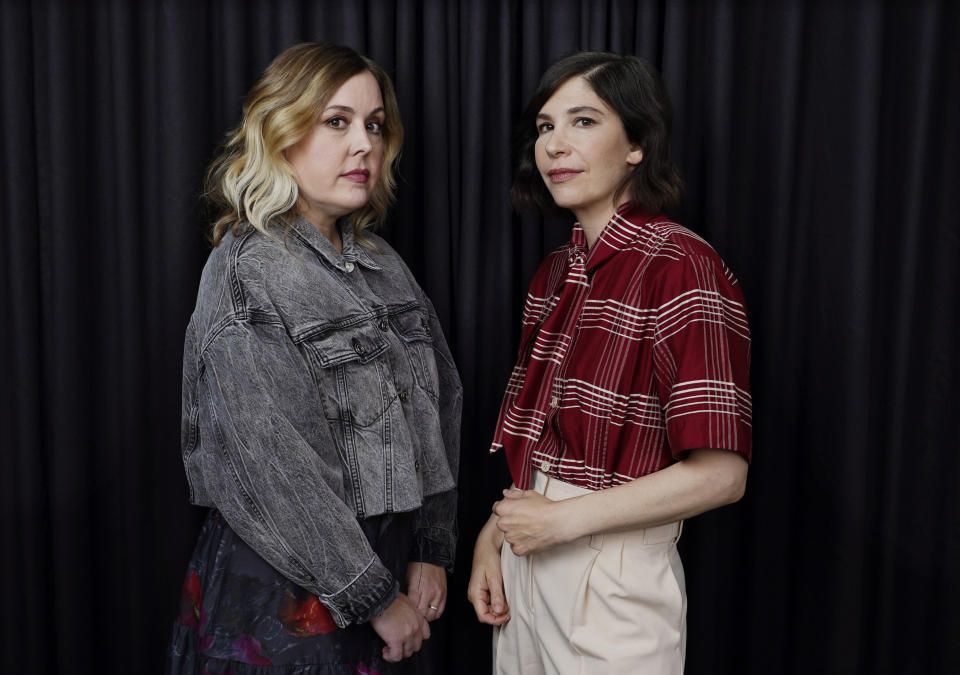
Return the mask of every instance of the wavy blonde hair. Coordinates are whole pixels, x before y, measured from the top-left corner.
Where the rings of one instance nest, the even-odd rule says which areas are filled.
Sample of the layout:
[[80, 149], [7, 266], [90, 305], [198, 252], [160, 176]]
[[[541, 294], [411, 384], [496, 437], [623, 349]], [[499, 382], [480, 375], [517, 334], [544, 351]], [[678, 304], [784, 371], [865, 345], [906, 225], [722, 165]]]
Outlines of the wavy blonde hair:
[[240, 124], [230, 131], [207, 170], [204, 196], [211, 218], [209, 240], [216, 247], [228, 231], [238, 232], [246, 223], [269, 236], [272, 227], [280, 227], [284, 233], [289, 227], [289, 217], [297, 213], [299, 191], [294, 170], [284, 157], [283, 151], [299, 142], [312, 130], [327, 102], [344, 83], [357, 74], [367, 71], [377, 80], [383, 102], [385, 120], [382, 129], [384, 149], [381, 177], [364, 206], [348, 216], [359, 243], [370, 246], [361, 233], [374, 222], [382, 222], [393, 199], [395, 187], [394, 167], [402, 146], [403, 130], [393, 86], [388, 76], [376, 63], [346, 46], [312, 43], [302, 43], [289, 48], [275, 58], [245, 96]]

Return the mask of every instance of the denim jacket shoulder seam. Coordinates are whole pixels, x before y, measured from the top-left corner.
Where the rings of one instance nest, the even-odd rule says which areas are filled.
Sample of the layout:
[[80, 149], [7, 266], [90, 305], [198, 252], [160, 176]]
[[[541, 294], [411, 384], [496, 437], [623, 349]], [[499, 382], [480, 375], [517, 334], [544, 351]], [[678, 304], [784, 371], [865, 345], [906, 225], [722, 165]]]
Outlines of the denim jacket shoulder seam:
[[234, 314], [241, 317], [246, 318], [248, 310], [243, 293], [243, 288], [240, 279], [240, 275], [238, 270], [240, 254], [245, 244], [257, 231], [251, 228], [237, 239], [232, 245], [229, 268], [229, 278]]
[[285, 332], [286, 328], [280, 318], [263, 312], [251, 312], [245, 317], [234, 314], [226, 315], [206, 333], [196, 353], [198, 361], [202, 362], [202, 358], [210, 347], [225, 330], [236, 325], [271, 325], [281, 327]]

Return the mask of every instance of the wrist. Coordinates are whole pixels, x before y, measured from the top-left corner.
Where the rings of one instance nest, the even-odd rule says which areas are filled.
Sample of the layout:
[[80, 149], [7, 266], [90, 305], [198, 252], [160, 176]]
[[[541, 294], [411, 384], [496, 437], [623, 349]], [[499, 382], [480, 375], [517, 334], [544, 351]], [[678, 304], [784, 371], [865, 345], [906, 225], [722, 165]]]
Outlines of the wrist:
[[590, 533], [583, 531], [582, 510], [578, 508], [577, 501], [579, 497], [556, 501], [551, 504], [552, 513], [552, 520], [555, 525], [554, 530], [557, 534], [558, 544], [568, 543]]
[[498, 551], [501, 549], [504, 537], [503, 533], [497, 526], [498, 515], [492, 514], [479, 533], [477, 543], [481, 545], [486, 545], [491, 546]]

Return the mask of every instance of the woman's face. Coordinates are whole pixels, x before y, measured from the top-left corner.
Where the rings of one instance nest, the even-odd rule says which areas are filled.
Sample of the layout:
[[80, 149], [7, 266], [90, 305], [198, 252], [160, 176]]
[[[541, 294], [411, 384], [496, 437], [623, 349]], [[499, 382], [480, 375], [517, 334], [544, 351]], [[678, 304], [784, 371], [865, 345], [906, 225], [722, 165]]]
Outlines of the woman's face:
[[538, 170], [557, 205], [574, 211], [581, 220], [594, 214], [609, 211], [611, 215], [618, 205], [613, 203], [615, 192], [625, 178], [642, 159], [642, 149], [629, 143], [620, 116], [602, 101], [582, 77], [573, 77], [560, 86], [543, 106], [537, 116], [538, 136], [535, 146], [535, 159]]
[[330, 226], [340, 217], [357, 210], [366, 204], [380, 177], [384, 148], [382, 129], [385, 117], [380, 89], [375, 78], [368, 70], [348, 79], [330, 99], [312, 130], [300, 141], [284, 151], [284, 155], [296, 173], [303, 215], [316, 226]]

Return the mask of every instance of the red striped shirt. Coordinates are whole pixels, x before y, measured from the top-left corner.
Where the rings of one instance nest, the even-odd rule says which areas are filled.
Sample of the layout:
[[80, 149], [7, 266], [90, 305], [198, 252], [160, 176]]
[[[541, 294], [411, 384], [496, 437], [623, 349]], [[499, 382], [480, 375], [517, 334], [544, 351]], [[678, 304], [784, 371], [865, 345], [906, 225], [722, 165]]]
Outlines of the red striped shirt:
[[506, 390], [490, 452], [504, 448], [516, 487], [527, 489], [532, 467], [556, 478], [597, 491], [659, 470], [682, 458], [687, 450], [702, 448], [730, 449], [751, 458], [751, 400], [749, 388], [750, 337], [744, 300], [738, 282], [714, 250], [698, 236], [674, 222], [624, 207], [611, 219], [589, 252], [582, 228], [576, 223], [570, 241], [546, 257], [532, 280], [524, 311], [519, 354]]

